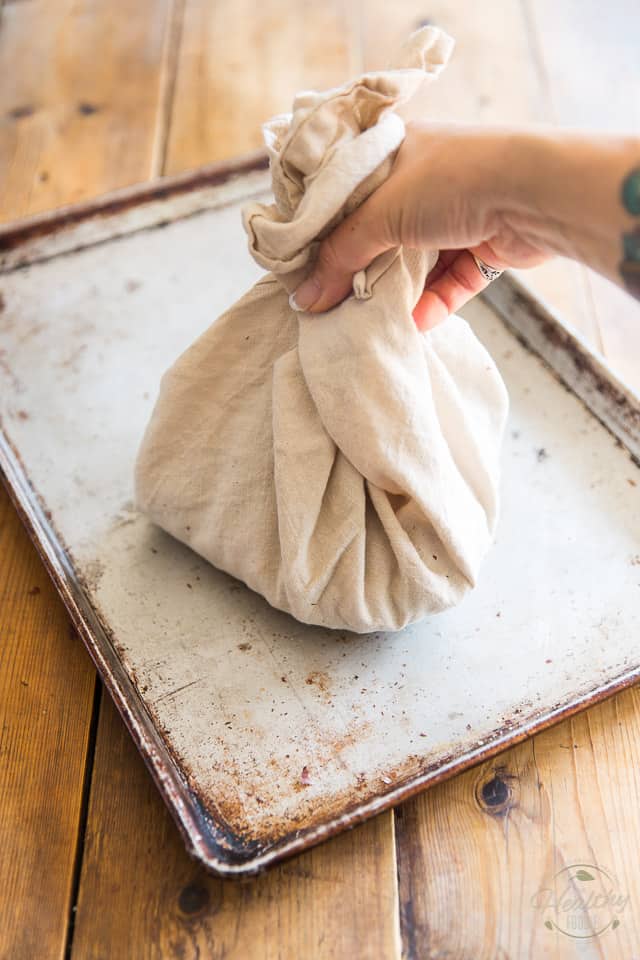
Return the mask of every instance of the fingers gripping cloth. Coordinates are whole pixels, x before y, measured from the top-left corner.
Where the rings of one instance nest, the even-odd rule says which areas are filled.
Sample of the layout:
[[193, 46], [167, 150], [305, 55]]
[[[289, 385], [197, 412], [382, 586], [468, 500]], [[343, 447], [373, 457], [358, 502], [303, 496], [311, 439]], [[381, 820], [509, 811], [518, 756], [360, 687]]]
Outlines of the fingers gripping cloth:
[[435, 28], [425, 28], [408, 39], [398, 68], [365, 74], [339, 89], [297, 96], [291, 114], [274, 118], [265, 127], [275, 201], [272, 205], [250, 204], [242, 213], [253, 258], [270, 272], [223, 315], [166, 372], [136, 464], [136, 501], [150, 518], [221, 569], [242, 580], [273, 604], [304, 622], [356, 631], [393, 630], [456, 604], [476, 582], [480, 565], [492, 542], [498, 513], [499, 452], [507, 410], [507, 392], [493, 361], [462, 318], [453, 316], [428, 333], [418, 332], [411, 315], [438, 252], [398, 249], [382, 255], [354, 278], [353, 295], [320, 317], [296, 313], [289, 307], [288, 296], [310, 269], [320, 239], [386, 179], [406, 129], [396, 109], [439, 72], [448, 58], [453, 41]]

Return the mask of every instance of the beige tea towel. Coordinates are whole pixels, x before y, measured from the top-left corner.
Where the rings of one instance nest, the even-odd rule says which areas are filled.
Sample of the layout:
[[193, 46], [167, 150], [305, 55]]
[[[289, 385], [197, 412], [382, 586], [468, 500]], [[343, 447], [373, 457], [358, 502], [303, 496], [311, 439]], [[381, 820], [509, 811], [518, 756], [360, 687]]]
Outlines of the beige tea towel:
[[426, 79], [435, 77], [447, 60], [453, 41], [432, 27], [411, 36], [397, 69], [368, 73], [340, 88], [297, 96], [291, 114], [275, 118], [265, 126], [275, 204], [251, 204], [242, 212], [253, 257], [270, 272], [214, 323], [164, 374], [158, 399], [140, 449], [136, 471], [137, 502], [150, 518], [217, 566], [245, 582], [275, 606], [305, 622], [360, 632], [395, 629], [456, 604], [474, 584], [494, 534], [498, 507], [499, 453], [507, 409], [506, 389], [491, 358], [463, 319], [453, 316], [426, 335], [417, 331], [411, 314], [438, 253], [399, 249], [383, 255], [354, 279], [353, 296], [320, 317], [294, 313], [287, 295], [308, 271], [319, 238], [367, 197], [388, 175], [406, 128], [395, 108], [408, 101]]

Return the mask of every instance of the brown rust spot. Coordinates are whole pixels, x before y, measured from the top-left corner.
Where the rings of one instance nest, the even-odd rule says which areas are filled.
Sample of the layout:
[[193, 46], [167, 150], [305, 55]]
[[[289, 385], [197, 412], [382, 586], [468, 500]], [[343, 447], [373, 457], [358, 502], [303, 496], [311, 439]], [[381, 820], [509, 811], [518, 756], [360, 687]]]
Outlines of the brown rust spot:
[[[234, 827], [244, 843], [253, 841], [267, 845], [291, 839], [294, 828], [298, 831], [309, 829], [333, 816], [351, 814], [354, 823], [366, 817], [366, 813], [361, 815], [358, 809], [371, 798], [378, 795], [382, 772], [402, 793], [392, 793], [395, 803], [424, 789], [425, 782], [416, 782], [417, 778], [428, 778], [428, 782], [434, 784], [451, 776], [450, 764], [456, 764], [459, 771], [482, 762], [482, 758], [468, 756], [468, 744], [456, 751], [434, 759], [427, 759], [416, 754], [408, 757], [404, 763], [395, 768], [382, 771], [361, 772], [355, 776], [353, 785], [338, 795], [325, 796], [285, 821], [265, 814], [253, 821], [247, 810], [235, 804], [225, 804], [225, 822], [234, 833]], [[502, 748], [492, 743], [505, 734], [510, 734], [515, 744], [530, 733], [518, 728], [519, 721], [507, 717], [500, 726], [485, 737], [484, 760]], [[354, 730], [344, 737], [327, 745], [327, 756], [332, 757], [349, 742], [357, 742], [359, 733]], [[486, 783], [490, 782], [496, 775], [510, 787], [511, 806], [513, 790], [510, 781], [516, 779], [503, 767], [496, 767]], [[313, 758], [315, 765], [320, 769], [327, 758], [319, 754]], [[271, 758], [272, 767], [278, 770], [279, 764], [275, 758]], [[540, 728], [549, 725], [550, 721], [542, 723]], [[488, 787], [484, 798], [490, 796]], [[502, 788], [494, 785], [497, 792]], [[269, 806], [269, 797], [264, 802]], [[502, 809], [495, 803], [494, 808]]]
[[330, 676], [325, 672], [316, 670], [309, 673], [305, 679], [305, 683], [311, 686], [315, 686], [321, 693], [330, 698], [332, 695], [329, 688], [330, 682]]
[[[196, 780], [181, 758], [175, 758], [185, 773], [195, 801], [201, 806], [211, 832], [211, 844], [228, 850], [234, 863], [244, 861], [257, 853], [295, 842], [305, 845], [304, 836], [324, 823], [323, 839], [334, 835], [344, 828], [345, 820], [352, 826], [368, 818], [374, 811], [369, 808], [370, 800], [380, 796], [380, 773], [393, 780], [395, 789], [389, 789], [383, 807], [390, 807], [457, 773], [486, 761], [505, 748], [501, 737], [508, 733], [512, 745], [558, 721], [559, 715], [568, 716], [585, 707], [584, 701], [578, 705], [559, 702], [550, 709], [534, 711], [528, 715], [526, 725], [509, 717], [485, 737], [482, 755], [471, 754], [467, 744], [433, 759], [411, 754], [397, 769], [359, 773], [350, 787], [339, 793], [303, 800], [299, 809], [294, 808], [284, 817], [269, 815], [270, 797], [260, 788], [260, 813], [255, 793], [250, 797], [257, 805], [250, 811], [245, 800], [202, 796]], [[484, 800], [488, 811], [499, 817], [517, 802], [512, 798], [518, 778], [508, 773], [507, 767], [498, 765], [479, 784], [479, 803]], [[246, 770], [237, 766], [231, 756], [225, 756], [225, 774], [235, 783], [246, 782]], [[497, 802], [504, 792], [500, 785], [490, 782], [497, 778], [510, 789], [506, 809]], [[634, 678], [628, 675], [616, 687], [621, 689], [637, 680], [637, 671]], [[604, 699], [605, 694], [596, 691], [589, 699], [589, 703]], [[322, 760], [314, 755], [314, 767], [322, 768]], [[277, 769], [280, 764], [272, 757], [272, 766]], [[175, 756], [170, 742], [166, 743], [169, 752]]]
[[0, 349], [0, 370], [4, 372], [6, 376], [11, 383], [12, 387], [16, 393], [20, 393], [24, 392], [24, 386], [12, 369], [7, 358], [7, 351], [4, 349]]
[[[543, 339], [549, 344], [565, 353], [571, 360], [577, 372], [597, 392], [619, 408], [625, 423], [630, 431], [640, 429], [640, 409], [631, 403], [625, 393], [601, 373], [597, 365], [597, 360], [574, 339], [570, 333], [548, 315], [543, 306], [530, 296], [513, 289], [513, 306], [533, 319]], [[537, 348], [517, 329], [510, 322], [503, 311], [503, 317], [518, 340], [527, 350], [536, 354], [551, 371], [556, 379], [570, 392], [575, 394], [575, 389], [567, 384], [556, 370], [540, 354]], [[604, 422], [605, 429], [612, 433], [611, 428]], [[590, 408], [590, 413], [597, 416]]]
[[355, 746], [365, 739], [369, 735], [371, 728], [371, 721], [363, 721], [352, 724], [347, 728], [342, 736], [335, 737], [328, 746], [329, 750], [328, 757], [342, 752], [351, 746]]
[[78, 344], [71, 352], [59, 365], [64, 368], [75, 368], [75, 367], [83, 352], [87, 350], [87, 344]]
[[84, 585], [92, 592], [96, 591], [105, 572], [105, 568], [103, 563], [98, 557], [85, 565], [83, 574]]

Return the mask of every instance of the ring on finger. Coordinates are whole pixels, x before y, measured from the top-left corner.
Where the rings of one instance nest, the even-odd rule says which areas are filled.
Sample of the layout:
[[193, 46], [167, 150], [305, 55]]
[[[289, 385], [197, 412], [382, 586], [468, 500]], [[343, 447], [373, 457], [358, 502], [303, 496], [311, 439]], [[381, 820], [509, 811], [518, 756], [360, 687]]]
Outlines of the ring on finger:
[[485, 279], [490, 282], [498, 278], [503, 272], [503, 270], [491, 266], [474, 253], [471, 254], [480, 272]]

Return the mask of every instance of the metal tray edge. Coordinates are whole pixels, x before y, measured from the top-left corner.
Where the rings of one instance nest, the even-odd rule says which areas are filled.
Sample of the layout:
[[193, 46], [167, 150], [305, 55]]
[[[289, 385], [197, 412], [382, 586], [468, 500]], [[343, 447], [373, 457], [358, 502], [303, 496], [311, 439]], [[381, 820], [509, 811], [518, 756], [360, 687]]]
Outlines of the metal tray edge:
[[[158, 225], [163, 222], [162, 203], [170, 199], [178, 209], [171, 219], [176, 219], [220, 205], [219, 194], [238, 185], [240, 197], [251, 196], [247, 188], [249, 182], [255, 178], [255, 193], [268, 187], [266, 152], [259, 150], [233, 160], [216, 163], [177, 175], [139, 183], [75, 204], [62, 207], [0, 225], [0, 275], [50, 258]], [[190, 199], [195, 196], [198, 201], [195, 207]], [[233, 193], [228, 200], [238, 199]]]
[[523, 344], [544, 360], [564, 386], [581, 399], [593, 415], [627, 448], [636, 464], [640, 465], [640, 398], [631, 387], [621, 379], [603, 357], [596, 353], [579, 333], [568, 325], [552, 307], [541, 300], [532, 288], [508, 272], [486, 288], [481, 296], [497, 313]]
[[337, 817], [308, 829], [293, 838], [278, 841], [271, 847], [241, 863], [231, 863], [213, 854], [194, 813], [192, 799], [135, 689], [73, 571], [59, 542], [4, 435], [0, 432], [0, 469], [10, 496], [93, 661], [182, 835], [190, 854], [212, 873], [222, 878], [242, 878], [256, 875], [278, 862], [330, 838], [406, 801], [421, 792], [491, 758], [543, 730], [627, 688], [640, 680], [640, 667], [624, 673], [569, 702], [562, 702], [515, 729], [487, 736], [483, 745], [450, 758], [443, 765], [439, 760], [437, 770], [428, 770], [416, 778]]
[[[213, 856], [193, 809], [193, 801], [133, 685], [121, 663], [32, 488], [0, 425], [0, 466], [9, 494], [98, 670], [178, 826], [191, 855], [219, 877], [244, 877], [254, 875], [279, 861], [327, 839], [405, 801], [425, 789], [488, 760], [529, 737], [617, 693], [640, 680], [640, 667], [627, 671], [574, 699], [560, 702], [515, 729], [497, 731], [480, 746], [450, 758], [436, 770], [429, 770], [383, 795], [376, 797], [341, 815], [284, 840], [239, 864]], [[568, 389], [580, 397], [595, 416], [628, 448], [635, 462], [640, 455], [640, 407], [636, 395], [613, 372], [555, 313], [513, 276], [506, 275], [488, 288], [482, 296], [528, 347], [545, 360]], [[15, 250], [32, 241], [99, 216], [116, 216], [129, 207], [222, 183], [233, 177], [265, 169], [263, 153], [232, 163], [215, 165], [184, 175], [130, 188], [92, 201], [0, 227], [0, 250]], [[577, 376], [569, 378], [563, 356], [573, 362], [574, 372], [588, 373], [589, 388], [580, 390]], [[605, 398], [594, 405], [594, 395]], [[10, 270], [23, 264], [12, 263]]]

